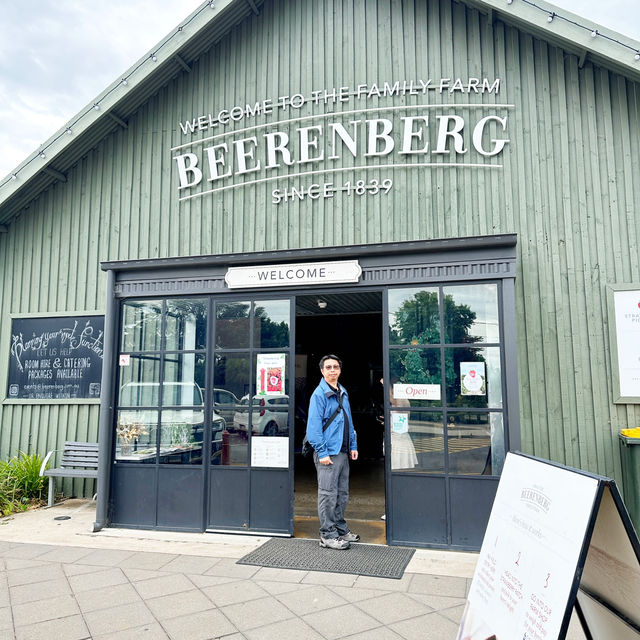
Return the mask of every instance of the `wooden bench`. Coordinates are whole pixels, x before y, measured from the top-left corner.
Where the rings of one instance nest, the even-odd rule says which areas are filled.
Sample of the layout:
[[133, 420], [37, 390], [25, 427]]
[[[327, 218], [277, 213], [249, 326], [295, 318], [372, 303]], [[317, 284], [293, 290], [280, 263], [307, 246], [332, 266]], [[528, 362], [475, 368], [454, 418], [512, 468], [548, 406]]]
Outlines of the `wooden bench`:
[[60, 467], [52, 469], [45, 469], [50, 457], [58, 450], [53, 450], [48, 452], [41, 467], [39, 476], [49, 476], [48, 506], [51, 507], [54, 503], [54, 481], [56, 477], [85, 478], [97, 478], [98, 474], [98, 443], [77, 442], [67, 441], [64, 446]]

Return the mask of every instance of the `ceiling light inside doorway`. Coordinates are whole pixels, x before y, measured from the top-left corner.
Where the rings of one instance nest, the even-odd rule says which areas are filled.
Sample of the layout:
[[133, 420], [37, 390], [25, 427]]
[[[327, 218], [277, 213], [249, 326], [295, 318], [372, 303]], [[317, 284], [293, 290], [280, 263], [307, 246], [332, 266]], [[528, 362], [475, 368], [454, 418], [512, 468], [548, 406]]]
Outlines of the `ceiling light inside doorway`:
[[327, 301], [323, 299], [318, 299], [317, 302], [318, 307], [321, 309], [325, 309], [327, 306]]

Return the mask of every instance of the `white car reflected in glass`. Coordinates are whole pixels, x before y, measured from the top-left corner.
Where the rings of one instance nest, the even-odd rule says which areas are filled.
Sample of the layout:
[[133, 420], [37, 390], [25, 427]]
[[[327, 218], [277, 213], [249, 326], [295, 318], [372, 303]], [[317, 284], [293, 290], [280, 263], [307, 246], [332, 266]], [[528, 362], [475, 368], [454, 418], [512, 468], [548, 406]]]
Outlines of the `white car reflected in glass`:
[[[260, 436], [269, 436], [286, 435], [288, 431], [288, 411], [289, 397], [285, 395], [264, 396], [254, 395], [252, 401], [252, 418], [251, 422], [252, 434]], [[240, 401], [238, 408], [235, 413], [233, 424], [235, 429], [241, 433], [247, 434], [249, 427], [249, 396], [245, 395]]]

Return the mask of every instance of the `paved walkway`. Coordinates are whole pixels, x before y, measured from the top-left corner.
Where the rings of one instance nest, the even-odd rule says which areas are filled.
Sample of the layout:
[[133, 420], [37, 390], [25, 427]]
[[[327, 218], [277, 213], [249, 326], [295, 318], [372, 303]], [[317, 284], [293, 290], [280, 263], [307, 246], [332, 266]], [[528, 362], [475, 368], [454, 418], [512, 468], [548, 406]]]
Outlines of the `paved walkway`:
[[167, 533], [109, 529], [96, 534], [90, 533], [95, 511], [91, 502], [70, 500], [52, 509], [40, 509], [0, 521], [0, 639], [148, 639], [307, 640], [348, 638], [352, 640], [454, 640], [475, 564], [476, 555], [417, 550], [401, 581], [343, 574], [270, 569], [236, 564], [236, 560], [264, 542], [266, 538], [224, 535]]

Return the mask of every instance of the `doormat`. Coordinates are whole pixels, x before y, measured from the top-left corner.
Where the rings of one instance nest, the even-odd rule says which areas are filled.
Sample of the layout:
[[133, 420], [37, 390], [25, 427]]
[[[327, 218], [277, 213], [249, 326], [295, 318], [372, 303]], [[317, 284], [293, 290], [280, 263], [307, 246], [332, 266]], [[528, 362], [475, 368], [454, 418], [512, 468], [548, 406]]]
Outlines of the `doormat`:
[[353, 574], [365, 576], [399, 579], [403, 576], [404, 571], [415, 551], [411, 548], [366, 544], [352, 544], [348, 550], [334, 550], [320, 547], [318, 540], [287, 538], [272, 538], [256, 549], [237, 561], [237, 564], [255, 565], [265, 567]]

